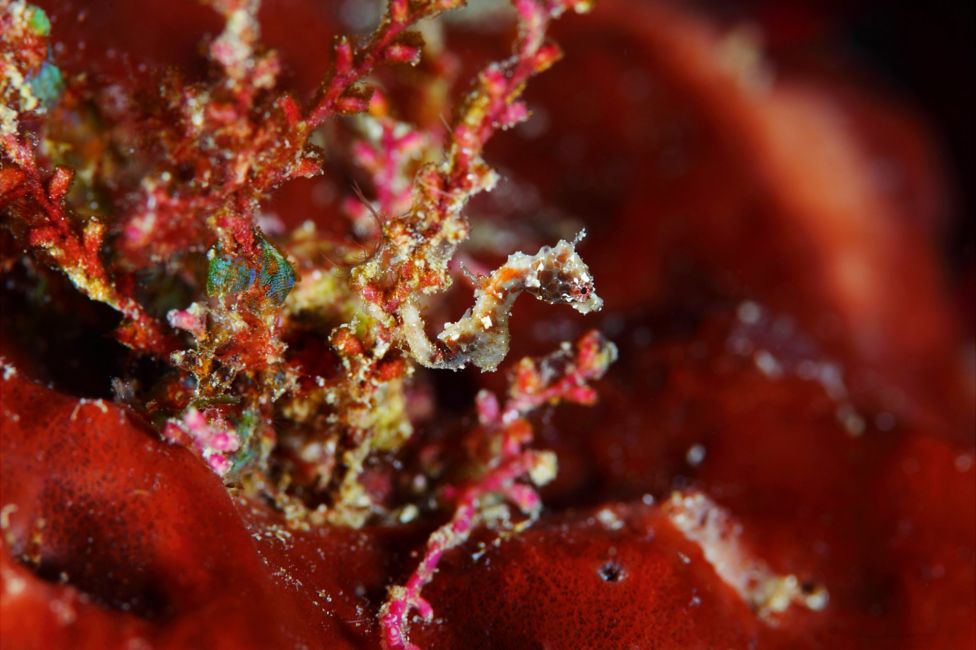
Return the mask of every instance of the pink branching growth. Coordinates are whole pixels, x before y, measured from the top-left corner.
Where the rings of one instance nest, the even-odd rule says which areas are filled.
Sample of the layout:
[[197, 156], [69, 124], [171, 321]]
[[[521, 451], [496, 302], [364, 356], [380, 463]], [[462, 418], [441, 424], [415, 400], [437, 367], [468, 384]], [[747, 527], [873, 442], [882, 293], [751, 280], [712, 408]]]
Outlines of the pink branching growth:
[[404, 63], [413, 65], [419, 62], [423, 43], [418, 34], [408, 30], [421, 19], [431, 17], [461, 5], [463, 0], [390, 0], [387, 11], [380, 25], [366, 44], [360, 48], [354, 48], [346, 37], [338, 38], [334, 50], [334, 70], [329, 79], [324, 83], [314, 107], [308, 113], [306, 120], [310, 128], [315, 128], [331, 115], [337, 113], [357, 113], [367, 110], [372, 91], [365, 83], [365, 79], [378, 65]]
[[[165, 121], [148, 120], [167, 152], [155, 173], [142, 181], [134, 209], [126, 219], [124, 249], [131, 264], [142, 265], [191, 248], [206, 249], [217, 239], [226, 250], [252, 256], [259, 255], [254, 223], [257, 201], [288, 180], [321, 173], [321, 156], [307, 143], [312, 132], [330, 117], [366, 111], [372, 92], [365, 79], [382, 64], [417, 63], [422, 42], [409, 28], [419, 20], [459, 5], [456, 0], [413, 2], [393, 0], [380, 26], [365, 46], [355, 49], [344, 36], [336, 42], [333, 70], [313, 107], [305, 114], [292, 96], [272, 94], [280, 70], [276, 53], [262, 50], [258, 44], [257, 0], [208, 0], [226, 19], [225, 29], [210, 45], [209, 54], [222, 73], [210, 84], [189, 86], [169, 93], [176, 100], [177, 128]], [[186, 170], [192, 170], [193, 179], [185, 181]]]
[[172, 78], [165, 84], [163, 102], [171, 108], [167, 114], [157, 115], [158, 109], [146, 107], [144, 117], [130, 117], [153, 131], [162, 154], [148, 161], [155, 170], [141, 180], [128, 214], [123, 215], [121, 251], [130, 265], [141, 267], [187, 251], [206, 250], [217, 240], [228, 251], [253, 257], [260, 255], [255, 220], [257, 201], [287, 180], [319, 174], [321, 164], [316, 152], [306, 147], [308, 133], [297, 102], [289, 95], [272, 95], [280, 69], [276, 53], [259, 48], [258, 0], [214, 0], [208, 3], [225, 17], [225, 29], [209, 46], [209, 55], [219, 72], [211, 83], [189, 85]]
[[[376, 198], [376, 210], [382, 215], [397, 215], [409, 209], [411, 204], [413, 181], [413, 163], [421, 157], [429, 145], [427, 136], [408, 124], [395, 120], [387, 114], [383, 98], [377, 92], [371, 103], [370, 114], [361, 117], [361, 129], [364, 137], [353, 145], [352, 154], [355, 162], [370, 174]], [[350, 201], [346, 210], [361, 219], [365, 208], [360, 201]]]
[[[474, 307], [458, 321], [449, 325], [435, 342], [428, 339], [419, 307], [421, 295], [441, 292], [450, 285], [449, 265], [458, 245], [469, 235], [463, 210], [471, 196], [492, 186], [496, 177], [480, 157], [485, 144], [498, 129], [511, 127], [527, 115], [517, 100], [528, 77], [550, 66], [559, 52], [544, 40], [549, 21], [564, 11], [563, 2], [516, 2], [520, 28], [514, 55], [504, 62], [489, 65], [461, 106], [441, 164], [426, 164], [413, 174], [412, 187], [405, 182], [421, 146], [430, 146], [411, 128], [386, 115], [381, 96], [372, 100], [371, 114], [360, 118], [367, 136], [352, 148], [355, 159], [370, 173], [383, 223], [383, 239], [375, 253], [352, 270], [352, 288], [363, 298], [359, 313], [332, 332], [331, 341], [347, 375], [322, 387], [322, 399], [338, 410], [330, 418], [331, 432], [326, 444], [337, 448], [338, 466], [326, 458], [321, 474], [334, 488], [335, 500], [326, 520], [360, 526], [375, 507], [357, 480], [366, 459], [373, 451], [395, 449], [413, 430], [405, 414], [403, 388], [413, 364], [397, 362], [401, 353], [427, 367], [458, 369], [470, 363], [485, 369], [496, 369], [509, 348], [508, 317], [516, 297], [525, 290], [548, 302], [569, 304], [583, 313], [600, 308], [602, 301], [596, 296], [592, 276], [574, 248], [578, 240], [544, 248], [534, 255], [516, 253], [501, 267], [478, 282]], [[395, 3], [364, 54], [352, 55], [342, 40], [337, 47], [337, 77], [326, 85], [343, 84], [342, 72], [380, 60], [367, 53], [382, 47], [396, 30], [399, 5]], [[326, 90], [321, 104], [337, 92]]]
[[[596, 331], [590, 331], [577, 342], [574, 357], [568, 343], [560, 351], [541, 359], [525, 358], [515, 365], [509, 396], [504, 409], [497, 418], [503, 422], [524, 416], [543, 405], [567, 402], [590, 406], [597, 400], [597, 394], [589, 382], [600, 379], [617, 356], [616, 347]], [[491, 409], [486, 412], [479, 405], [479, 419], [483, 425], [494, 420], [486, 420], [492, 413]]]
[[532, 427], [526, 417], [541, 405], [568, 402], [589, 405], [595, 402], [596, 394], [590, 383], [601, 378], [617, 355], [616, 347], [594, 330], [577, 341], [575, 352], [567, 342], [557, 353], [539, 359], [525, 358], [518, 363], [513, 374], [508, 398], [502, 408], [494, 394], [484, 390], [478, 395], [477, 406], [481, 435], [492, 455], [479, 478], [464, 487], [445, 489], [445, 496], [455, 499], [455, 510], [451, 520], [431, 535], [420, 563], [403, 586], [392, 586], [380, 615], [384, 647], [393, 649], [416, 648], [408, 639], [409, 618], [415, 610], [424, 620], [430, 621], [434, 611], [420, 593], [431, 580], [444, 553], [466, 542], [475, 527], [487, 521], [486, 507], [501, 500], [511, 502], [529, 519], [519, 527], [530, 524], [540, 513], [541, 502], [535, 488], [551, 480], [556, 472], [555, 456], [550, 452], [525, 449], [532, 441]]
[[191, 407], [183, 413], [180, 419], [167, 422], [163, 431], [163, 436], [172, 442], [181, 443], [196, 449], [216, 473], [223, 476], [232, 468], [232, 462], [229, 457], [240, 449], [241, 441], [236, 432], [223, 421], [218, 412], [205, 413]]

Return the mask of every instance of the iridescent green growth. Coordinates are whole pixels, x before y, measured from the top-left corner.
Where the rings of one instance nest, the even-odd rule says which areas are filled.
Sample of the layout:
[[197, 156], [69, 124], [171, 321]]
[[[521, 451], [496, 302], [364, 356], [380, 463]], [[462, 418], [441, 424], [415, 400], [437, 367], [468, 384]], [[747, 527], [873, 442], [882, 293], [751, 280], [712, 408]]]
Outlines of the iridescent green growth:
[[31, 5], [26, 8], [28, 29], [37, 36], [41, 37], [45, 37], [49, 35], [51, 26], [50, 21], [43, 9]]
[[261, 250], [261, 265], [259, 269], [252, 268], [243, 260], [222, 254], [219, 245], [211, 250], [207, 284], [207, 293], [212, 296], [224, 296], [240, 293], [254, 286], [256, 281], [259, 287], [265, 288], [265, 296], [278, 305], [283, 304], [295, 283], [295, 272], [283, 255], [275, 249], [273, 245], [262, 238], [260, 242]]
[[241, 470], [250, 465], [259, 455], [260, 439], [255, 435], [259, 421], [259, 414], [251, 409], [243, 411], [240, 419], [236, 424], [235, 430], [240, 441], [240, 447], [233, 457], [233, 464], [229, 472], [231, 476], [236, 476]]
[[262, 264], [259, 281], [262, 287], [266, 287], [266, 296], [276, 304], [283, 304], [295, 283], [295, 273], [288, 261], [268, 242], [262, 239]]
[[45, 62], [37, 73], [28, 80], [33, 93], [46, 108], [51, 108], [59, 99], [64, 89], [64, 82], [59, 68], [51, 63]]
[[219, 245], [209, 252], [210, 261], [208, 269], [207, 292], [209, 296], [223, 296], [242, 292], [252, 285], [256, 276], [255, 270], [249, 268], [244, 261], [223, 254]]

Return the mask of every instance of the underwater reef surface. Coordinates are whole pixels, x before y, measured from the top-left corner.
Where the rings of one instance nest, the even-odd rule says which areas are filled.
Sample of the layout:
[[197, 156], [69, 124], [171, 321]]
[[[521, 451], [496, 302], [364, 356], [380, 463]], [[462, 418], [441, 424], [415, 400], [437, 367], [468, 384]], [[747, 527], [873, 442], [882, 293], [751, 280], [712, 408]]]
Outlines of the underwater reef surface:
[[[332, 96], [348, 46], [350, 70], [373, 51], [332, 38], [341, 31], [365, 35], [381, 15], [355, 2], [0, 2], [9, 35], [22, 28], [29, 90], [4, 96], [17, 122], [4, 132], [0, 413], [0, 640], [5, 648], [966, 648], [976, 642], [976, 470], [971, 286], [949, 273], [941, 241], [960, 212], [936, 135], [917, 111], [886, 95], [882, 85], [829, 47], [789, 47], [794, 33], [784, 22], [754, 24], [710, 8], [665, 2], [600, 1], [589, 13], [564, 15], [547, 28], [564, 56], [560, 62], [537, 31], [557, 3], [517, 2], [522, 28], [494, 4], [381, 45], [390, 68], [365, 76], [377, 89], [373, 95], [352, 81]], [[301, 100], [267, 99], [266, 75]]]

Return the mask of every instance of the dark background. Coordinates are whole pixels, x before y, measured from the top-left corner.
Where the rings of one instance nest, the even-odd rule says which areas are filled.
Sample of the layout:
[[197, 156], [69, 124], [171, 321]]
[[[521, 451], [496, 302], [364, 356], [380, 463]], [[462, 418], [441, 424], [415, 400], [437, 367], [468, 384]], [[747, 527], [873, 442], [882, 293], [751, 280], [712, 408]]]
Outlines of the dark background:
[[872, 77], [887, 93], [918, 111], [938, 140], [946, 161], [951, 201], [943, 239], [949, 269], [960, 292], [960, 302], [971, 332], [976, 322], [976, 134], [976, 2], [887, 2], [883, 0], [840, 0], [779, 2], [775, 0], [713, 0], [705, 5], [732, 18], [745, 18], [760, 23], [772, 49], [788, 54], [829, 50], [837, 53]]

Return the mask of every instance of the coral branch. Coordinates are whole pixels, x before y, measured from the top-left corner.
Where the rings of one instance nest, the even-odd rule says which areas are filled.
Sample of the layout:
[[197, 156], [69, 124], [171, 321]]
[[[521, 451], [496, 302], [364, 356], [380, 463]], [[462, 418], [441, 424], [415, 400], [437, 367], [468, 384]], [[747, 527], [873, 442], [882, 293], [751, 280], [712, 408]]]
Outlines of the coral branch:
[[[364, 138], [353, 146], [353, 159], [371, 175], [376, 196], [376, 208], [381, 215], [397, 215], [409, 209], [411, 203], [412, 181], [412, 163], [422, 157], [429, 144], [429, 138], [422, 132], [405, 123], [396, 121], [387, 114], [382, 97], [377, 93], [371, 103], [370, 114], [359, 117]], [[355, 200], [346, 208], [356, 216], [362, 217], [363, 203]]]
[[124, 315], [126, 319], [119, 331], [119, 340], [137, 350], [163, 357], [174, 346], [157, 321], [151, 317], [135, 299], [115, 284], [100, 257], [105, 234], [105, 225], [92, 217], [78, 234], [66, 211], [65, 202], [74, 174], [65, 167], [56, 167], [46, 180], [28, 135], [21, 134], [23, 117], [45, 114], [61, 89], [61, 74], [47, 59], [50, 30], [50, 23], [42, 10], [22, 2], [9, 3], [0, 16], [0, 48], [3, 56], [0, 60], [0, 97], [4, 101], [0, 111], [0, 158], [4, 163], [0, 189], [0, 206], [4, 211], [6, 225], [34, 251], [43, 251], [54, 265], [65, 273], [76, 287], [90, 298], [109, 305]]
[[[600, 379], [617, 356], [616, 347], [597, 332], [591, 331], [577, 342], [575, 353], [568, 344], [555, 353], [541, 359], [525, 358], [518, 364], [504, 409], [500, 409], [494, 394], [482, 390], [478, 397], [479, 421], [488, 446], [497, 450], [479, 479], [459, 490], [446, 489], [447, 496], [456, 493], [455, 510], [450, 522], [439, 528], [430, 536], [420, 563], [403, 586], [392, 586], [380, 613], [384, 647], [391, 649], [416, 648], [408, 639], [408, 620], [414, 609], [427, 621], [431, 620], [434, 611], [420, 593], [431, 580], [444, 553], [466, 541], [475, 527], [486, 521], [486, 505], [500, 499], [510, 501], [528, 518], [518, 529], [528, 526], [539, 514], [541, 502], [533, 486], [541, 486], [552, 479], [556, 472], [555, 454], [524, 449], [532, 440], [532, 425], [524, 418], [534, 409], [546, 403], [556, 404], [562, 401], [591, 405], [595, 400], [595, 393], [588, 383]], [[531, 483], [517, 482], [526, 476]]]
[[381, 23], [365, 46], [355, 51], [346, 37], [339, 37], [334, 48], [334, 69], [332, 75], [324, 84], [317, 102], [307, 115], [306, 120], [310, 129], [319, 126], [333, 113], [363, 112], [367, 109], [372, 91], [363, 86], [363, 80], [381, 63], [402, 63], [415, 64], [419, 59], [421, 41], [408, 30], [421, 19], [432, 17], [461, 5], [463, 0], [390, 0], [387, 11]]
[[64, 199], [72, 179], [72, 173], [64, 168], [56, 168], [45, 189], [33, 149], [26, 143], [13, 135], [2, 135], [0, 139], [1, 155], [18, 168], [21, 173], [11, 188], [5, 188], [0, 198], [8, 209], [16, 211], [28, 226], [29, 232], [24, 235], [32, 249], [44, 252], [57, 268], [64, 272], [76, 287], [89, 298], [109, 305], [124, 315], [126, 319], [118, 333], [120, 341], [136, 350], [163, 357], [173, 349], [174, 343], [164, 332], [158, 321], [151, 317], [135, 299], [121, 291], [111, 279], [100, 258], [100, 254], [105, 232], [105, 226], [93, 219], [86, 224], [82, 233], [76, 233], [65, 211]]

